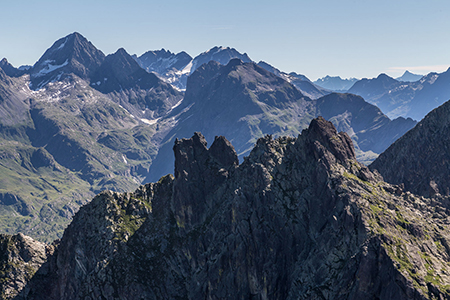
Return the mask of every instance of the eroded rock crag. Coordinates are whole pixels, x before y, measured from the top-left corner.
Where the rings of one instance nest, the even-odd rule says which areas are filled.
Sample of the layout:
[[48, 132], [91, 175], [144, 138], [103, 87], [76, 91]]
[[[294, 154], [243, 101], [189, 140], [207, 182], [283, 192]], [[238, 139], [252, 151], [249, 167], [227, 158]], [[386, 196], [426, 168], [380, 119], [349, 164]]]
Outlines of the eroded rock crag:
[[449, 299], [449, 220], [447, 212], [440, 202], [403, 192], [400, 187], [384, 183], [381, 177], [356, 161], [352, 142], [346, 133], [338, 133], [331, 123], [319, 117], [297, 138], [273, 138], [269, 136], [259, 139], [255, 147], [239, 166], [233, 146], [224, 137], [218, 137], [208, 150], [204, 137], [197, 132], [191, 139], [176, 140], [174, 148], [175, 158], [175, 176], [168, 175], [131, 193], [124, 194], [104, 192], [80, 209], [67, 229], [55, 253], [48, 258], [17, 299], [292, 299]]

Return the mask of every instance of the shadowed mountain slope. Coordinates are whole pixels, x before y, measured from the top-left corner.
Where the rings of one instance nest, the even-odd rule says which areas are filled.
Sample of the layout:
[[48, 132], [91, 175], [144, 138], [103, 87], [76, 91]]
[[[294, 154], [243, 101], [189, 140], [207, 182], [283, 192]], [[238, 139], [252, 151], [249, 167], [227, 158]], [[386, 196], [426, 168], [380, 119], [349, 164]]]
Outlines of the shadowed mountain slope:
[[438, 193], [449, 196], [450, 190], [450, 102], [447, 102], [432, 111], [410, 131], [394, 143], [371, 164], [369, 168], [378, 170], [386, 181], [398, 184], [404, 184], [406, 189], [414, 193], [425, 196], [432, 196]]

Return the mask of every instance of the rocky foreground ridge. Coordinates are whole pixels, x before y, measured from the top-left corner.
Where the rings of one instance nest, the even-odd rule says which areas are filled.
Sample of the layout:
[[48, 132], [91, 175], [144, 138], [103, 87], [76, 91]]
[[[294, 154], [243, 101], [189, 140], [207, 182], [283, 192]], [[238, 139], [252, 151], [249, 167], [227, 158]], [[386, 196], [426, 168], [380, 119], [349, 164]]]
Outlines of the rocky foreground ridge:
[[102, 192], [76, 214], [61, 240], [36, 252], [45, 261], [36, 272], [31, 271], [19, 279], [25, 282], [17, 296], [9, 289], [30, 263], [30, 255], [24, 255], [24, 243], [11, 242], [25, 238], [20, 236], [2, 236], [3, 253], [0, 262], [3, 299], [295, 299], [450, 299], [450, 249], [448, 199], [443, 197], [430, 199], [413, 195], [397, 186], [383, 182], [381, 177], [356, 161], [353, 145], [347, 134], [337, 132], [331, 123], [319, 117], [297, 138], [261, 138], [247, 158], [240, 165], [233, 147], [224, 137], [217, 137], [208, 150], [204, 136], [196, 132], [191, 139], [176, 140], [174, 148], [175, 158], [175, 176], [168, 175], [153, 183], [142, 186], [133, 193]]

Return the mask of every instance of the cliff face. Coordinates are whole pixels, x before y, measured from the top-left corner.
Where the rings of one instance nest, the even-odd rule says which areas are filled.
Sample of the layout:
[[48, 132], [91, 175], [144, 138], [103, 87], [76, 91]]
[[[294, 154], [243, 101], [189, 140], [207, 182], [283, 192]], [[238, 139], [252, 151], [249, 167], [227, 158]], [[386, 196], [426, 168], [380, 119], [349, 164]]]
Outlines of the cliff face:
[[28, 281], [33, 277], [35, 273], [47, 259], [48, 256], [53, 254], [54, 250], [54, 246], [49, 246], [34, 240], [20, 233], [13, 236], [0, 234], [0, 295], [1, 299], [11, 299], [18, 295], [19, 291], [23, 290], [26, 286]]
[[303, 299], [416, 299], [449, 298], [447, 288], [450, 278], [448, 270], [450, 247], [448, 217], [444, 198], [439, 201], [416, 197], [382, 181], [380, 177], [356, 161], [352, 143], [347, 134], [337, 132], [331, 123], [319, 117], [297, 138], [260, 138], [248, 157], [239, 166], [233, 146], [224, 137], [217, 137], [209, 149], [203, 136], [197, 132], [191, 139], [176, 140], [174, 148], [175, 158], [175, 177], [168, 175], [158, 182], [143, 186], [133, 193], [121, 194], [104, 191], [78, 212], [65, 232], [57, 249], [31, 280], [18, 298], [37, 299]]

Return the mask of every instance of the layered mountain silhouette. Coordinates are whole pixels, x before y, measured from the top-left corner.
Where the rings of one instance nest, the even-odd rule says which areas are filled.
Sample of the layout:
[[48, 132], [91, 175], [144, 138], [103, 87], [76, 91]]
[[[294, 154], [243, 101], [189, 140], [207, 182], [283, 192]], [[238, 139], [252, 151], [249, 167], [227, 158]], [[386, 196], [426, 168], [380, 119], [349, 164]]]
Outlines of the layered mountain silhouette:
[[192, 57], [184, 51], [176, 54], [171, 52], [164, 49], [153, 51], [148, 51], [138, 57], [133, 55], [133, 57], [140, 65], [144, 69], [149, 72], [154, 72], [160, 74], [165, 74], [169, 71], [173, 70], [180, 71], [184, 69], [192, 60]]
[[414, 82], [401, 82], [390, 77], [385, 74], [381, 74], [377, 78], [371, 79], [363, 79], [355, 83], [348, 92], [362, 96], [365, 100], [378, 106], [388, 117], [393, 118], [400, 116], [406, 117], [410, 117], [416, 120], [421, 120], [428, 112], [442, 104], [450, 98], [450, 89], [448, 88], [450, 81], [450, 73], [448, 69], [445, 73], [431, 73]]
[[316, 99], [322, 96], [329, 94], [331, 91], [328, 90], [314, 84], [304, 75], [293, 72], [288, 74], [279, 70], [278, 69], [263, 61], [259, 61], [258, 66], [259, 66], [291, 83], [304, 95], [312, 99]]
[[[160, 150], [151, 167], [147, 181], [156, 181], [162, 176], [172, 172], [173, 165], [170, 161], [172, 144], [175, 138], [188, 137], [191, 132], [201, 131], [209, 142], [217, 135], [229, 136], [240, 158], [248, 154], [256, 140], [264, 134], [297, 136], [315, 116], [322, 115], [336, 123], [339, 129], [349, 133], [357, 144], [358, 153], [364, 161], [374, 160], [375, 153], [380, 153], [394, 141], [416, 124], [414, 120], [402, 118], [392, 121], [388, 118], [376, 107], [364, 101], [361, 97], [343, 94], [333, 94], [314, 100], [303, 95], [293, 84], [253, 63], [246, 63], [234, 58], [226, 67], [213, 61], [201, 67], [189, 77], [185, 97], [182, 104], [166, 118], [170, 119], [176, 116], [177, 122], [162, 141]], [[363, 158], [369, 150], [373, 155], [368, 158]]]
[[403, 75], [395, 79], [399, 81], [410, 82], [414, 82], [419, 80], [424, 76], [422, 75], [412, 73], [407, 70], [406, 70]]
[[246, 53], [242, 54], [233, 48], [227, 47], [219, 47], [215, 46], [209, 50], [204, 52], [193, 58], [185, 52], [181, 52], [177, 54], [172, 53], [163, 49], [156, 51], [149, 51], [138, 57], [134, 55], [134, 58], [143, 68], [149, 72], [154, 72], [165, 81], [182, 90], [186, 90], [187, 77], [195, 71], [200, 66], [211, 61], [215, 61], [221, 64], [225, 65], [232, 59], [237, 58], [245, 62], [251, 62], [251, 60]]
[[[185, 93], [180, 91], [154, 70], [150, 72], [142, 68], [137, 57], [132, 57], [123, 48], [106, 56], [84, 37], [76, 32], [55, 42], [31, 69], [21, 69], [22, 75], [4, 59], [0, 74], [0, 135], [1, 143], [0, 228], [7, 233], [23, 232], [47, 242], [61, 236], [64, 227], [79, 207], [101, 190], [130, 191], [143, 182], [156, 181], [162, 176], [173, 172], [172, 146], [176, 138], [185, 138], [200, 130], [210, 143], [216, 136], [225, 135], [235, 145], [240, 160], [250, 153], [257, 139], [267, 134], [298, 136], [313, 118], [322, 115], [332, 120], [340, 130], [347, 132], [355, 143], [357, 157], [367, 165], [392, 142], [416, 124], [408, 119], [389, 120], [377, 108], [358, 97], [344, 94], [334, 94], [317, 87], [302, 75], [294, 73], [286, 74], [265, 63], [260, 62], [267, 70], [254, 63], [230, 58], [237, 56], [249, 61], [247, 54], [241, 54], [232, 48], [216, 47], [198, 56], [185, 65], [189, 57], [164, 51], [147, 52], [146, 57], [162, 70], [167, 67], [170, 72], [182, 72], [188, 82]], [[199, 65], [203, 59], [209, 63]], [[181, 61], [175, 64], [174, 57]]]
[[[448, 131], [450, 101], [433, 110], [418, 124], [410, 118], [389, 119], [379, 108], [355, 94], [335, 93], [316, 86], [301, 74], [287, 74], [264, 62], [256, 64], [232, 48], [216, 47], [194, 58], [161, 50], [143, 54], [147, 66], [121, 48], [107, 57], [80, 34], [74, 33], [55, 42], [32, 68], [15, 68], [5, 59], [0, 62], [0, 258], [0, 293], [4, 299], [408, 299], [449, 299], [450, 265]], [[383, 74], [377, 78], [357, 81], [352, 88], [381, 103], [388, 99], [392, 109], [427, 109], [445, 98], [448, 72], [429, 74], [416, 82], [401, 82]], [[175, 85], [183, 75], [186, 80], [185, 91]], [[368, 168], [358, 160], [367, 164], [383, 151]]]
[[327, 76], [317, 79], [314, 83], [319, 86], [326, 89], [337, 92], [345, 92], [351, 88], [356, 81], [359, 81], [355, 78], [343, 79], [341, 77], [337, 76], [328, 76], [327, 74]]
[[356, 147], [363, 151], [372, 151], [376, 153], [381, 153], [396, 140], [417, 124], [410, 118], [407, 119], [400, 117], [391, 121], [387, 116], [383, 114], [379, 108], [364, 101], [362, 97], [351, 94], [340, 94], [334, 93], [317, 99], [317, 110], [316, 114], [322, 116], [326, 119], [332, 121], [338, 130], [346, 132], [351, 136]]

